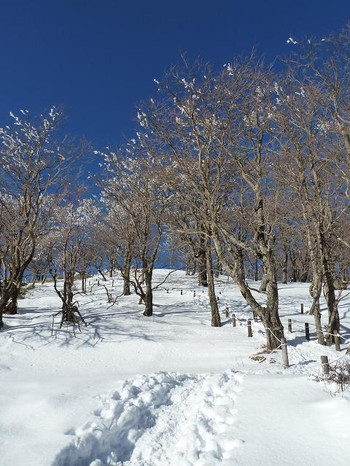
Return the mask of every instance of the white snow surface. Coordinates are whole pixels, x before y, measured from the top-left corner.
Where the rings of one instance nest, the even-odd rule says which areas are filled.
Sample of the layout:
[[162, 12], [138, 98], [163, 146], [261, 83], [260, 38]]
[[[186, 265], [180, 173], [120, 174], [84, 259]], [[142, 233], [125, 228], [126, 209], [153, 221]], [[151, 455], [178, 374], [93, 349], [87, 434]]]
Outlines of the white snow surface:
[[[265, 337], [261, 322], [253, 322], [253, 338], [247, 338], [247, 320], [253, 316], [233, 283], [223, 275], [216, 281], [222, 320], [221, 328], [210, 327], [210, 310], [206, 292], [198, 287], [196, 279], [178, 271], [154, 292], [154, 316], [144, 317], [136, 295], [119, 298], [112, 307], [108, 302], [101, 278], [90, 278], [87, 294], [78, 295], [80, 310], [89, 325], [80, 329], [64, 326], [60, 330], [57, 319], [52, 332], [52, 314], [59, 310], [60, 303], [51, 283], [35, 286], [20, 303], [20, 313], [15, 316], [5, 316], [5, 328], [0, 333], [0, 466], [105, 466], [207, 466], [224, 465], [265, 466], [307, 464], [346, 466], [350, 464], [350, 392], [337, 393], [335, 385], [314, 379], [321, 374], [320, 355], [327, 355], [330, 361], [347, 361], [346, 349], [350, 342], [350, 298], [345, 298], [340, 305], [342, 343], [340, 352], [316, 344], [313, 317], [306, 313], [310, 303], [307, 284], [280, 285], [281, 315], [288, 343], [290, 368], [283, 369], [280, 349], [270, 354], [262, 351]], [[104, 284], [115, 297], [122, 292], [122, 280], [116, 276]], [[237, 328], [225, 316], [226, 306], [237, 315]], [[154, 283], [160, 283], [168, 271], [156, 270]], [[308, 343], [304, 336], [304, 322], [310, 323], [311, 339]], [[293, 333], [287, 331], [287, 318], [293, 319]], [[327, 312], [323, 304], [323, 322], [326, 323]], [[300, 303], [305, 306], [305, 314], [300, 314]]]

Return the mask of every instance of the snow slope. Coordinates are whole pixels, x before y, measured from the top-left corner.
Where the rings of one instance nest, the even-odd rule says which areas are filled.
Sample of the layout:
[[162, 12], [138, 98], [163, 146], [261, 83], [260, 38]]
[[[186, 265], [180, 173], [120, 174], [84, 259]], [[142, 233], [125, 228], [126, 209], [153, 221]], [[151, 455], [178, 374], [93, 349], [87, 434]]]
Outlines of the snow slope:
[[[74, 333], [69, 327], [51, 329], [51, 316], [60, 306], [50, 283], [34, 288], [20, 304], [21, 311], [18, 316], [6, 316], [6, 328], [0, 335], [0, 465], [57, 466], [90, 465], [176, 466], [249, 465], [294, 465], [298, 463], [325, 465], [350, 465], [350, 394], [331, 396], [332, 387], [312, 379], [320, 372], [319, 355], [326, 354], [332, 360], [345, 357], [350, 325], [349, 299], [341, 303], [343, 344], [341, 353], [315, 344], [311, 316], [300, 314], [300, 303], [310, 304], [306, 285], [281, 285], [281, 320], [293, 319], [294, 332], [287, 335], [291, 368], [282, 369], [280, 351], [250, 359], [260, 351], [265, 339], [261, 323], [253, 323], [254, 338], [247, 338], [246, 321], [252, 315], [234, 285], [224, 277], [216, 283], [221, 311], [228, 306], [238, 319], [238, 325], [233, 329], [230, 319], [222, 315], [222, 328], [211, 328], [208, 299], [192, 278], [176, 271], [155, 293], [155, 316], [145, 318], [135, 296], [119, 298], [114, 307], [108, 304], [105, 289], [91, 278], [88, 294], [79, 296], [80, 308], [89, 325]], [[121, 291], [121, 281], [117, 278], [105, 284], [115, 296]], [[312, 340], [308, 343], [303, 336], [304, 321], [310, 323]], [[155, 279], [160, 281], [167, 271], [157, 271]]]

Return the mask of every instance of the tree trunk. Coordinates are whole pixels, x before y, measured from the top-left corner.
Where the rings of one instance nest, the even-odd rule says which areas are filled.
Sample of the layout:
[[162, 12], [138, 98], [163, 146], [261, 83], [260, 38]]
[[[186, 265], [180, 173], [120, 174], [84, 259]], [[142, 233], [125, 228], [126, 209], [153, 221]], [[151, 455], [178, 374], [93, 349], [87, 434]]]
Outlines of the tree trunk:
[[84, 271], [82, 272], [81, 273], [81, 282], [82, 292], [85, 293], [86, 293], [86, 272]]
[[313, 300], [309, 313], [314, 316], [315, 325], [317, 334], [318, 343], [323, 345], [325, 342], [322, 328], [320, 308], [320, 298], [321, 294], [322, 286], [321, 278], [314, 273], [313, 281], [309, 289], [310, 296], [314, 299]]
[[255, 260], [254, 271], [254, 281], [258, 281], [259, 279], [259, 263], [258, 259]]
[[199, 237], [199, 246], [197, 255], [198, 265], [198, 282], [199, 286], [207, 287], [208, 285], [207, 271], [206, 256], [206, 242], [202, 234]]
[[267, 275], [265, 271], [265, 267], [263, 267], [263, 275], [261, 283], [259, 289], [259, 291], [264, 292], [268, 291], [267, 290], [268, 283], [268, 279]]
[[186, 276], [189, 276], [190, 274], [190, 269], [191, 255], [189, 251], [189, 249], [186, 254]]
[[18, 298], [20, 289], [20, 285], [13, 282], [3, 284], [0, 302], [0, 311], [1, 315], [5, 314], [14, 315], [18, 313]]
[[215, 293], [215, 286], [213, 273], [212, 266], [213, 268], [212, 259], [212, 254], [210, 244], [210, 238], [207, 242], [206, 255], [207, 276], [208, 280], [208, 294], [210, 303], [211, 311], [211, 326], [216, 327], [221, 327], [221, 322], [220, 315], [218, 305]]
[[152, 316], [153, 314], [153, 301], [152, 280], [152, 272], [148, 271], [144, 271], [145, 285], [146, 289], [145, 290], [144, 300], [145, 308], [143, 315], [146, 316]]
[[325, 291], [325, 299], [327, 304], [328, 312], [328, 323], [326, 329], [326, 343], [331, 344], [334, 340], [334, 335], [339, 333], [340, 327], [340, 321], [338, 309], [338, 304], [336, 299], [333, 279], [330, 275], [326, 274], [324, 287]]
[[282, 284], [287, 284], [288, 280], [288, 254], [286, 251], [284, 254], [282, 269]]
[[130, 288], [130, 280], [131, 260], [131, 255], [129, 249], [130, 248], [127, 248], [124, 259], [124, 264], [123, 271], [122, 276], [123, 274], [123, 295], [128, 297], [131, 293]]
[[231, 256], [233, 263], [229, 261], [220, 241], [220, 236], [216, 226], [212, 225], [213, 237], [215, 247], [218, 255], [227, 272], [238, 286], [243, 297], [252, 310], [261, 318], [266, 332], [266, 343], [269, 350], [279, 348], [281, 339], [284, 335], [283, 326], [279, 318], [278, 311], [278, 290], [273, 258], [270, 256], [269, 267], [263, 266], [270, 276], [270, 282], [267, 288], [267, 296], [266, 307], [259, 304], [253, 295], [245, 279], [244, 271], [243, 254], [241, 250], [237, 249], [231, 251]]

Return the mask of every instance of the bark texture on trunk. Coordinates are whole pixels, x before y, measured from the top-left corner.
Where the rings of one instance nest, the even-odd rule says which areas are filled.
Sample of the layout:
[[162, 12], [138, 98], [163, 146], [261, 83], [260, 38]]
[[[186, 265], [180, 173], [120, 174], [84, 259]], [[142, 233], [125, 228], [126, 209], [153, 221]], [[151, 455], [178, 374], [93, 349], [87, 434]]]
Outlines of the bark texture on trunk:
[[215, 285], [212, 267], [213, 267], [212, 254], [210, 244], [210, 239], [208, 239], [206, 251], [206, 264], [207, 268], [208, 288], [208, 293], [211, 311], [211, 326], [216, 327], [221, 327], [221, 322], [219, 310], [216, 296], [215, 291]]
[[152, 272], [151, 272], [147, 270], [144, 273], [145, 287], [145, 291], [143, 299], [145, 305], [145, 309], [143, 315], [146, 316], [152, 316], [153, 314], [153, 300], [152, 279]]
[[130, 252], [128, 248], [125, 254], [124, 261], [123, 274], [122, 272], [123, 280], [123, 296], [127, 296], [131, 294], [130, 285], [130, 281], [131, 261], [131, 256]]

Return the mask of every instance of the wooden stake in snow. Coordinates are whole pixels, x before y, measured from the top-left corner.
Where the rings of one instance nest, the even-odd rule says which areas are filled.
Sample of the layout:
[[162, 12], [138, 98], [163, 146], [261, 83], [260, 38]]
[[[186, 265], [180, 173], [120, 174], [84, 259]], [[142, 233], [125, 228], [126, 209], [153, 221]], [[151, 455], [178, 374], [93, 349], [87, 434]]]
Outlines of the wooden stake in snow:
[[235, 327], [236, 327], [236, 315], [234, 314], [232, 314], [232, 326]]
[[183, 290], [181, 288], [180, 293], [182, 296], [183, 294]]
[[340, 351], [341, 350], [340, 343], [340, 336], [337, 332], [337, 334], [335, 334], [335, 347], [336, 351]]
[[196, 297], [196, 291], [194, 289], [193, 293], [193, 297]]
[[291, 333], [292, 333], [292, 319], [288, 319], [288, 332]]
[[305, 337], [308, 342], [310, 339], [309, 324], [310, 323], [305, 323]]
[[229, 317], [229, 307], [226, 307], [225, 312], [226, 317]]
[[252, 327], [251, 320], [249, 320], [247, 321], [248, 329], [248, 337], [252, 337], [253, 336], [252, 331]]
[[321, 359], [322, 371], [324, 375], [329, 375], [329, 371], [330, 367], [329, 366], [328, 357], [326, 356], [321, 356]]
[[300, 308], [301, 314], [304, 314], [304, 304], [301, 304], [301, 310]]
[[284, 368], [288, 368], [289, 366], [289, 362], [287, 346], [286, 341], [284, 337], [282, 337], [281, 340], [282, 358], [283, 362], [283, 366]]

